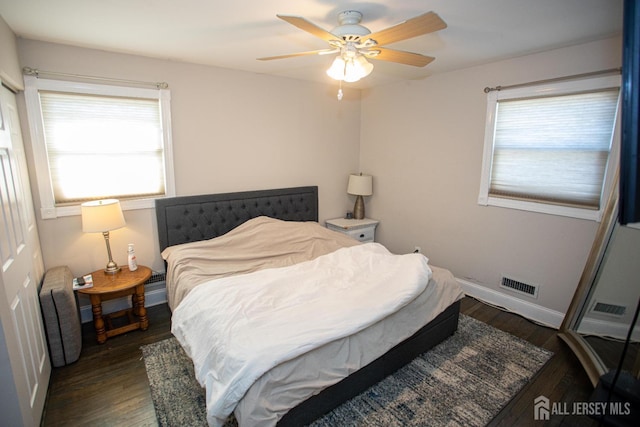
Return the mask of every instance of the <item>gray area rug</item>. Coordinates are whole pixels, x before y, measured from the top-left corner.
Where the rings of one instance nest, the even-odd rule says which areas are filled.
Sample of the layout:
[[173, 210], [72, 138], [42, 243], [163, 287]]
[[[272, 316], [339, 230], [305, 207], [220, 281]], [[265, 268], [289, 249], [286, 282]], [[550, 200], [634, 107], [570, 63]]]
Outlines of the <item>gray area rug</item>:
[[[550, 359], [552, 353], [467, 316], [461, 314], [458, 331], [451, 337], [384, 380], [314, 422], [313, 427], [358, 426], [485, 426]], [[158, 421], [161, 426], [206, 426], [205, 393], [194, 377], [193, 365], [174, 337], [163, 341], [142, 347], [144, 359]], [[237, 426], [234, 418], [230, 417], [224, 426]]]

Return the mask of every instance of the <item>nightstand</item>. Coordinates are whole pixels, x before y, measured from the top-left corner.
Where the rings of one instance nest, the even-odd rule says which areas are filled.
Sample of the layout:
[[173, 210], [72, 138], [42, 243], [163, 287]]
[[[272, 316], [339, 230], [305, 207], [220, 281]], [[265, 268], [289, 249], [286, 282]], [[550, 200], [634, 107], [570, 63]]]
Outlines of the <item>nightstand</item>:
[[375, 242], [375, 230], [380, 221], [366, 218], [360, 220], [356, 219], [336, 218], [336, 219], [325, 220], [326, 228], [346, 234], [353, 238], [362, 242]]
[[[89, 295], [91, 301], [97, 340], [101, 344], [105, 342], [107, 338], [137, 329], [147, 330], [149, 325], [144, 304], [144, 284], [151, 275], [151, 270], [147, 267], [139, 265], [137, 270], [131, 272], [127, 267], [123, 267], [116, 274], [106, 274], [103, 269], [92, 273], [93, 287], [78, 290], [79, 293]], [[132, 308], [105, 315], [102, 312], [102, 301], [131, 295], [132, 301]], [[111, 319], [127, 316], [128, 324], [115, 328]]]

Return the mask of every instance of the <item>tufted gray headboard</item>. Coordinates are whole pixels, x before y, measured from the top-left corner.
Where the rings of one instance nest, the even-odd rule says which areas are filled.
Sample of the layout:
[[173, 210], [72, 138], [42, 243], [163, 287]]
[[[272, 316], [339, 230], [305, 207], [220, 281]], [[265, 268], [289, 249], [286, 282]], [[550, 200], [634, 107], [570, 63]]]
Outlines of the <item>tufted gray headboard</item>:
[[289, 188], [206, 195], [184, 196], [161, 199], [156, 199], [155, 203], [160, 251], [170, 246], [195, 241], [205, 240], [222, 235], [248, 220], [260, 216], [267, 216], [284, 220], [301, 221], [318, 221], [318, 186]]

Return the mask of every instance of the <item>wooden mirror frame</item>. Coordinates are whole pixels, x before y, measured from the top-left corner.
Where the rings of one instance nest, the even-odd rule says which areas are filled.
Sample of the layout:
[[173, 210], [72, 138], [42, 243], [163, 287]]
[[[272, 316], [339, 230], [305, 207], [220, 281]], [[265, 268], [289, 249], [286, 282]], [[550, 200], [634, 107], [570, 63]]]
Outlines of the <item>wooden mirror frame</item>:
[[606, 206], [582, 275], [571, 302], [559, 330], [558, 335], [571, 349], [580, 361], [594, 387], [597, 385], [600, 377], [609, 370], [600, 357], [589, 344], [577, 331], [579, 322], [597, 283], [603, 260], [610, 242], [617, 221], [619, 196], [618, 183], [618, 178], [616, 173], [611, 194]]

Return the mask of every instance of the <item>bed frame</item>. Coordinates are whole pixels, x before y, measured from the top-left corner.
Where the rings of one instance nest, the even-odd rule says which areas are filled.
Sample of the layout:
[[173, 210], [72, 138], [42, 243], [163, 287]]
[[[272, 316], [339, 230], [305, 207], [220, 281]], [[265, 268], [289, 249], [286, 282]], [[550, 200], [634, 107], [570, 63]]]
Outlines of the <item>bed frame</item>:
[[[267, 216], [283, 220], [302, 221], [318, 221], [318, 186], [302, 187], [208, 195], [187, 196], [159, 199], [155, 201], [160, 250], [173, 245], [208, 239], [222, 235], [248, 220], [260, 216]], [[290, 410], [278, 423], [279, 426], [298, 426], [308, 424], [371, 386], [402, 367], [419, 355], [433, 347], [454, 333], [457, 329], [460, 304], [458, 300], [443, 312], [413, 335], [376, 360]]]

